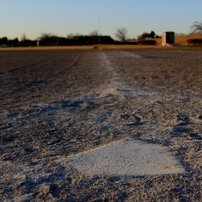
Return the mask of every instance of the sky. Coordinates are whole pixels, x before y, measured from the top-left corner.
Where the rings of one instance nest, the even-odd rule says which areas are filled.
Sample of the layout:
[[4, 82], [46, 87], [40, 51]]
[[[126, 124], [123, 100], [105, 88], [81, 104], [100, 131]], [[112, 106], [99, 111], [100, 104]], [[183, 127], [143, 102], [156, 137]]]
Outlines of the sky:
[[54, 35], [65, 37], [70, 34], [75, 34], [87, 35], [96, 30], [102, 35], [108, 35], [115, 39], [115, 34], [118, 28], [126, 28], [128, 31], [128, 39], [136, 38], [144, 32], [149, 32], [154, 31], [157, 35], [161, 35], [164, 31], [173, 31], [176, 33], [180, 33], [189, 34], [191, 25], [196, 21], [202, 22], [202, 0], [0, 0], [0, 38], [7, 36], [10, 40], [18, 37], [19, 41], [24, 33], [28, 39], [34, 40], [41, 36], [44, 33], [50, 33]]

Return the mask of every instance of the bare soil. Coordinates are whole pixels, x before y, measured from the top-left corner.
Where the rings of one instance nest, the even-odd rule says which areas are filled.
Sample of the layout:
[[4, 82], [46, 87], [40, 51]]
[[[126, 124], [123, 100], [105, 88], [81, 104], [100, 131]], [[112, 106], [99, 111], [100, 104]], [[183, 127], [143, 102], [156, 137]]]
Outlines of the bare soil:
[[[202, 133], [202, 50], [188, 49], [181, 50], [175, 48], [167, 49], [103, 50], [98, 49], [86, 50], [14, 50], [0, 51], [0, 189], [0, 201], [69, 201], [73, 202], [86, 201], [100, 202], [105, 201], [176, 201], [183, 202], [193, 201], [198, 202], [202, 200], [202, 153], [201, 149]], [[62, 160], [71, 155], [101, 146], [125, 138], [130, 138], [136, 140], [168, 146], [173, 155], [179, 160], [186, 171], [185, 173], [147, 176], [94, 175], [86, 174], [67, 164], [64, 164]]]

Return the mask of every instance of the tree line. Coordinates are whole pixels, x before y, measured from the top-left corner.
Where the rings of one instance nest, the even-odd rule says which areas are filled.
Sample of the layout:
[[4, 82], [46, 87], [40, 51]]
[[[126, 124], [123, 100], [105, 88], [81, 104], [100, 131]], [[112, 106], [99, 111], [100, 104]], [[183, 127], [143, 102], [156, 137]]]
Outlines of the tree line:
[[[100, 34], [96, 31], [91, 32], [89, 35], [85, 35], [75, 34], [77, 35], [70, 34], [66, 36], [68, 37], [61, 37], [48, 33], [44, 33], [39, 37], [35, 40], [31, 40], [26, 37], [26, 33], [25, 35], [24, 33], [20, 41], [18, 38], [10, 39], [9, 40], [6, 36], [1, 38], [0, 39], [0, 45], [3, 46], [38, 46], [36, 45], [45, 46], [60, 46], [69, 45], [67, 46], [76, 45], [84, 45], [105, 44], [120, 44], [129, 43], [127, 42], [126, 42], [128, 38], [127, 33], [128, 32], [126, 28], [119, 28], [118, 30], [117, 28], [115, 35], [118, 40], [118, 41], [114, 40], [111, 36], [104, 35], [106, 36], [98, 35]], [[155, 44], [151, 39], [155, 38], [159, 38], [161, 36], [156, 35], [154, 31], [149, 32], [151, 33], [144, 32], [142, 35], [138, 36], [138, 42], [132, 42], [130, 43], [137, 44], [145, 44], [145, 42], [150, 40], [151, 44]], [[191, 27], [192, 33], [202, 33], [202, 22], [194, 22], [192, 26]]]
[[36, 45], [43, 46], [62, 46], [81, 45], [85, 45], [104, 44], [114, 44], [115, 42], [116, 41], [109, 36], [105, 36], [99, 35], [95, 32], [93, 32], [89, 35], [84, 35], [86, 36], [80, 35], [75, 35], [71, 34], [66, 37], [60, 37], [52, 34], [46, 33], [40, 34], [42, 35], [35, 40], [31, 40], [26, 37], [26, 33], [25, 35], [24, 33], [20, 41], [18, 38], [16, 38], [11, 40], [6, 37], [0, 38], [0, 45], [3, 46], [15, 46], [13, 47], [22, 46], [38, 46]]
[[[78, 35], [80, 34], [75, 35], [71, 34], [67, 35], [67, 37], [61, 37], [48, 33], [44, 33], [39, 37], [35, 40], [31, 40], [27, 38], [26, 34], [23, 34], [20, 41], [18, 38], [16, 38], [11, 40], [6, 37], [0, 38], [0, 45], [3, 46], [15, 46], [13, 47], [22, 46], [38, 46], [36, 45], [43, 46], [66, 46], [81, 45], [85, 45], [106, 44], [125, 44], [125, 43], [129, 44], [129, 42], [127, 42], [127, 29], [125, 28], [119, 28], [121, 29], [117, 29], [117, 31], [115, 35], [118, 40], [115, 40], [109, 36], [105, 36], [99, 35], [97, 31], [93, 31], [88, 35]], [[155, 38], [156, 36], [154, 32], [152, 30], [150, 34], [144, 32], [141, 36], [137, 37], [140, 39], [144, 39], [149, 37], [151, 38]], [[133, 42], [134, 44], [138, 44], [137, 42]]]

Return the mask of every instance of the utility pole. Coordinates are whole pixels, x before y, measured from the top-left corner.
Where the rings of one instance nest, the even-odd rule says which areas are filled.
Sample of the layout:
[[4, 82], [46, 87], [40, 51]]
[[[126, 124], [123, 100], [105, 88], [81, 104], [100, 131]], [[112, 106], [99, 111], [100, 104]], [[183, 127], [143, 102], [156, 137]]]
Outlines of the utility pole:
[[58, 32], [57, 34], [57, 47], [58, 45]]
[[100, 43], [100, 18], [98, 21], [98, 34], [99, 40], [98, 38], [99, 41], [99, 45]]

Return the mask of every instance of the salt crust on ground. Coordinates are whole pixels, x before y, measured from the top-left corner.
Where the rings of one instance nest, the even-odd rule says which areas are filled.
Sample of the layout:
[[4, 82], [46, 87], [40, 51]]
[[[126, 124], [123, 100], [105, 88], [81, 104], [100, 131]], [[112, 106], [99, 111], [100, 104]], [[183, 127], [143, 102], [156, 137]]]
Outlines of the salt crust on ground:
[[89, 174], [98, 175], [106, 174], [117, 175], [130, 175], [134, 176], [153, 175], [166, 174], [181, 173], [185, 172], [184, 168], [180, 164], [170, 152], [168, 147], [155, 144], [149, 144], [142, 141], [135, 140], [129, 139], [125, 139], [106, 145], [84, 152], [68, 157], [62, 160], [64, 162], [76, 168]]

